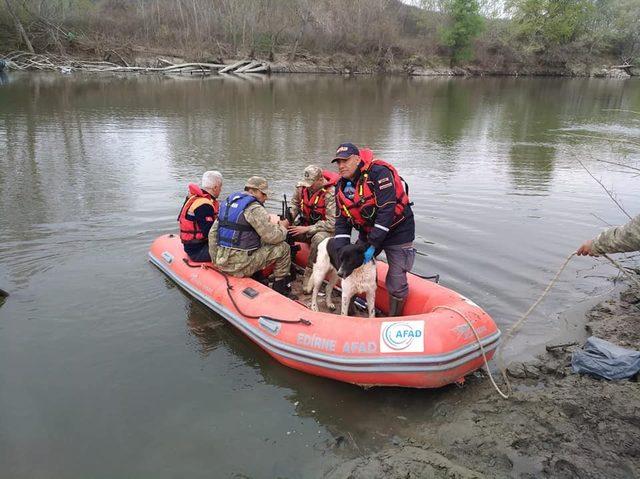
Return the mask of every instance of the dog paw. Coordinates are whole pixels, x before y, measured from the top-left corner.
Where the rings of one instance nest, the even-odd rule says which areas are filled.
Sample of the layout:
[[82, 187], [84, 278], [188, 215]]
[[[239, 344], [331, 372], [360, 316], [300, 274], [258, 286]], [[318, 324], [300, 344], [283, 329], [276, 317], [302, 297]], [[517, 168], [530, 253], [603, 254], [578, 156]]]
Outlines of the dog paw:
[[336, 305], [333, 303], [329, 303], [328, 301], [327, 305], [328, 309], [332, 311], [335, 311], [336, 309]]
[[313, 302], [310, 306], [310, 309], [315, 312], [318, 312], [319, 311], [318, 306], [317, 304], [313, 304]]

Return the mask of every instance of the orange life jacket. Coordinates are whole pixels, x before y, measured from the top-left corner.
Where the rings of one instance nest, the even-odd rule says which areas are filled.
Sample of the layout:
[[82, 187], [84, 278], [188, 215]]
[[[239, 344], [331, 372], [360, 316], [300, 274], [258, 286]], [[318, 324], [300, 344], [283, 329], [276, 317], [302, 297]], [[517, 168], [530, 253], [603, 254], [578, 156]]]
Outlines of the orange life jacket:
[[189, 194], [186, 198], [178, 217], [180, 233], [180, 238], [183, 244], [203, 243], [209, 240], [204, 234], [196, 220], [195, 211], [198, 207], [207, 204], [211, 205], [214, 210], [214, 216], [210, 218], [212, 222], [216, 219], [219, 209], [219, 202], [207, 192], [202, 190], [198, 185], [192, 183], [188, 184]]
[[322, 220], [326, 219], [326, 194], [335, 184], [339, 176], [331, 171], [323, 170], [323, 176], [327, 183], [322, 187], [312, 194], [309, 187], [301, 187], [300, 213], [303, 225], [312, 225]]
[[377, 201], [373, 191], [373, 181], [369, 179], [370, 170], [373, 165], [382, 165], [391, 171], [393, 178], [396, 200], [392, 227], [404, 219], [404, 210], [410, 202], [403, 180], [393, 166], [379, 159], [375, 159], [371, 150], [367, 149], [360, 149], [360, 156], [363, 164], [360, 168], [360, 176], [356, 184], [353, 199], [349, 199], [344, 193], [341, 188], [337, 188], [336, 199], [340, 214], [348, 219], [356, 229], [361, 229], [367, 232], [373, 228], [378, 207]]

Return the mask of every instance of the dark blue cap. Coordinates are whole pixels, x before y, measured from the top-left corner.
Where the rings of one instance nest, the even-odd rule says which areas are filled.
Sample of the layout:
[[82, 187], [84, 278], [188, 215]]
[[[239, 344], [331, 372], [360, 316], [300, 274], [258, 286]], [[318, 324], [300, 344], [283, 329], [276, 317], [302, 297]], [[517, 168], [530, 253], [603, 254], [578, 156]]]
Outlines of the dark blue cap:
[[332, 163], [339, 159], [346, 159], [354, 155], [359, 155], [359, 150], [354, 144], [350, 143], [343, 143], [337, 148], [334, 160], [333, 158]]

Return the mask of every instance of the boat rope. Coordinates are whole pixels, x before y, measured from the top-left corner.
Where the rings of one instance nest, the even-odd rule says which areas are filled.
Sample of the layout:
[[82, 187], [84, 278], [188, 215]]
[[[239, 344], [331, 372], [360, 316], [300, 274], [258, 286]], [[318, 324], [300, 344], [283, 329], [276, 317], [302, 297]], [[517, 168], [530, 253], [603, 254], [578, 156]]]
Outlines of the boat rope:
[[229, 280], [229, 275], [215, 268], [211, 265], [207, 263], [195, 264], [183, 257], [183, 261], [188, 267], [195, 268], [209, 269], [218, 273], [225, 278], [227, 295], [235, 308], [241, 315], [251, 319], [258, 319], [262, 318], [279, 323], [290, 324], [301, 324], [308, 326], [312, 324], [309, 320], [302, 318], [295, 320], [288, 320], [265, 315], [252, 315], [244, 312], [238, 305], [231, 292], [234, 289]]
[[[478, 333], [469, 319], [461, 312], [453, 308], [446, 306], [439, 306], [433, 309], [446, 309], [455, 312], [465, 320], [472, 330], [482, 353], [487, 373], [494, 388], [502, 398], [507, 399], [510, 397], [513, 391], [507, 375], [506, 369], [502, 355], [502, 352], [505, 346], [534, 310], [548, 294], [570, 261], [577, 254], [573, 251], [564, 261], [550, 282], [540, 296], [516, 323], [510, 327], [506, 334], [497, 351], [497, 357], [498, 367], [505, 383], [507, 390], [506, 394], [499, 389], [491, 373], [486, 355]], [[608, 260], [609, 262], [640, 287], [640, 281], [632, 275], [621, 264], [614, 260], [606, 254], [602, 254], [601, 256]]]
[[490, 380], [494, 388], [502, 398], [507, 399], [510, 397], [511, 392], [511, 388], [508, 380], [503, 372], [508, 392], [506, 393], [502, 392], [495, 381], [488, 364], [488, 359], [480, 338], [475, 328], [470, 320], [463, 313], [456, 309], [451, 307], [442, 305], [434, 308], [434, 310], [441, 309], [452, 311], [464, 319], [471, 329], [472, 330], [480, 349], [484, 362], [485, 368], [488, 374]]

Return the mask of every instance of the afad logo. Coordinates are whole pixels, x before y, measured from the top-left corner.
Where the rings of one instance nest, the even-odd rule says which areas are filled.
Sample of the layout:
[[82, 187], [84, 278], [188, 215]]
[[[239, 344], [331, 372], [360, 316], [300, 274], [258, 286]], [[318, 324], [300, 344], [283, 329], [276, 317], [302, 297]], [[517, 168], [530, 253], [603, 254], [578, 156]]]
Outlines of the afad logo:
[[380, 352], [424, 352], [424, 321], [404, 321], [402, 322], [383, 322], [381, 327], [380, 336]]

